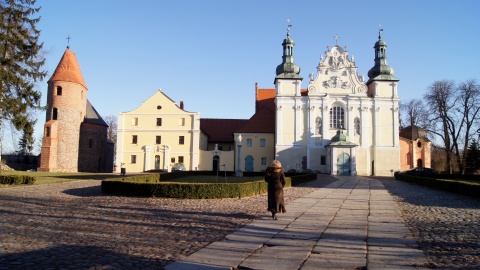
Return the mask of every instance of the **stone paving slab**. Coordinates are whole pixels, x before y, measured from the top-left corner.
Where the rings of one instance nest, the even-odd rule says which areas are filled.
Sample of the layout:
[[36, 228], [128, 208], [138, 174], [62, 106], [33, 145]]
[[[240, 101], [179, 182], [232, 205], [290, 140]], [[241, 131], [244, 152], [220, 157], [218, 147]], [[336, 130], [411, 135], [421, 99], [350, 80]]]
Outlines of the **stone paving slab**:
[[[275, 221], [267, 218], [263, 218], [238, 231], [226, 236], [227, 244], [220, 258], [215, 260], [219, 250], [225, 243], [213, 244], [170, 266], [168, 270], [177, 269], [175, 265], [181, 266], [182, 261], [194, 262], [232, 268], [247, 269], [357, 269], [365, 268], [413, 269], [428, 265], [425, 257], [418, 247], [410, 231], [406, 227], [400, 211], [393, 199], [385, 189], [380, 181], [363, 177], [338, 177], [339, 181], [333, 183], [294, 201], [287, 205], [287, 213], [276, 215], [280, 218]], [[254, 250], [248, 249], [247, 253], [241, 252], [247, 249], [234, 249], [235, 242], [252, 247], [258, 247]]]

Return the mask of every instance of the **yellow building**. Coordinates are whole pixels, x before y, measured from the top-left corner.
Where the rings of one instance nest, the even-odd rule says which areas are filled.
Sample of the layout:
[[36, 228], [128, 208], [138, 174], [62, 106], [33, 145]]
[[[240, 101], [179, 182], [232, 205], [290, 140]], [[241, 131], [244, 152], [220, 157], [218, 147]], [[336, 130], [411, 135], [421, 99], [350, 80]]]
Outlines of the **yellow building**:
[[119, 113], [118, 117], [116, 171], [120, 172], [122, 167], [128, 172], [140, 172], [154, 170], [170, 170], [175, 166], [183, 165], [186, 170], [198, 170], [199, 158], [200, 126], [200, 113], [184, 111], [182, 101], [179, 106], [159, 89], [155, 94], [148, 99], [139, 107], [133, 111]]

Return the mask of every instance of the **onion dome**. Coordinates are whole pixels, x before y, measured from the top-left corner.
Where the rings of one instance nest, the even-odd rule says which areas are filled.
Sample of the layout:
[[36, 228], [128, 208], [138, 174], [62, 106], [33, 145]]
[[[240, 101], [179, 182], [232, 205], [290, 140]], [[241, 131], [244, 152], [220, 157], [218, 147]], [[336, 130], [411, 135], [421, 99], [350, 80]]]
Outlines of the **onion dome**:
[[303, 79], [299, 74], [301, 68], [294, 63], [294, 53], [293, 51], [295, 43], [290, 37], [289, 29], [288, 27], [287, 36], [282, 43], [283, 49], [283, 60], [281, 64], [277, 66], [276, 71], [276, 79]]
[[382, 40], [381, 35], [382, 29], [379, 33], [379, 40], [376, 42], [374, 47], [375, 51], [375, 65], [368, 72], [369, 81], [366, 83], [368, 84], [373, 81], [399, 81], [394, 75], [394, 69], [387, 65], [387, 59], [386, 52], [387, 44]]

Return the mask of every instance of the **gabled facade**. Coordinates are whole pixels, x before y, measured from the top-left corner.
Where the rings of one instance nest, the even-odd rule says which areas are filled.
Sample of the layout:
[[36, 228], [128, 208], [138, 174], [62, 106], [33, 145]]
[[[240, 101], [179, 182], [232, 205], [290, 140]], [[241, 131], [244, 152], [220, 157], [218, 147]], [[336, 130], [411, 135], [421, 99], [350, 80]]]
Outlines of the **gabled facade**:
[[140, 172], [154, 170], [171, 170], [172, 166], [181, 165], [185, 166], [186, 170], [197, 170], [199, 165], [200, 125], [199, 113], [194, 112], [190, 112], [183, 110], [183, 101], [179, 106], [159, 89], [154, 95], [149, 98], [135, 110], [118, 113], [116, 171], [120, 172], [121, 168], [125, 168], [127, 172]]

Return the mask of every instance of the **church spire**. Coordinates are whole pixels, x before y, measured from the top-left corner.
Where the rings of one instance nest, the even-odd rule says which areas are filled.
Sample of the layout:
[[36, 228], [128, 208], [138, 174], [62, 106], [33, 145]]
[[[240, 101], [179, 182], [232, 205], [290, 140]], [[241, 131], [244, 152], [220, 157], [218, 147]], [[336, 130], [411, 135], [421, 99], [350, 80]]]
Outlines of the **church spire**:
[[[300, 71], [300, 67], [294, 63], [294, 47], [295, 43], [290, 37], [290, 29], [292, 25], [288, 24], [287, 31], [287, 36], [282, 43], [283, 49], [282, 63], [276, 67], [276, 79], [286, 78], [297, 79], [301, 79], [303, 78], [299, 75]], [[288, 23], [291, 21], [288, 19]]]
[[375, 51], [375, 65], [368, 72], [369, 81], [366, 83], [368, 84], [372, 81], [398, 81], [398, 79], [394, 77], [394, 71], [387, 63], [387, 44], [383, 41], [381, 35], [384, 29], [379, 29], [379, 37], [378, 35], [379, 40], [376, 42], [374, 47]]

